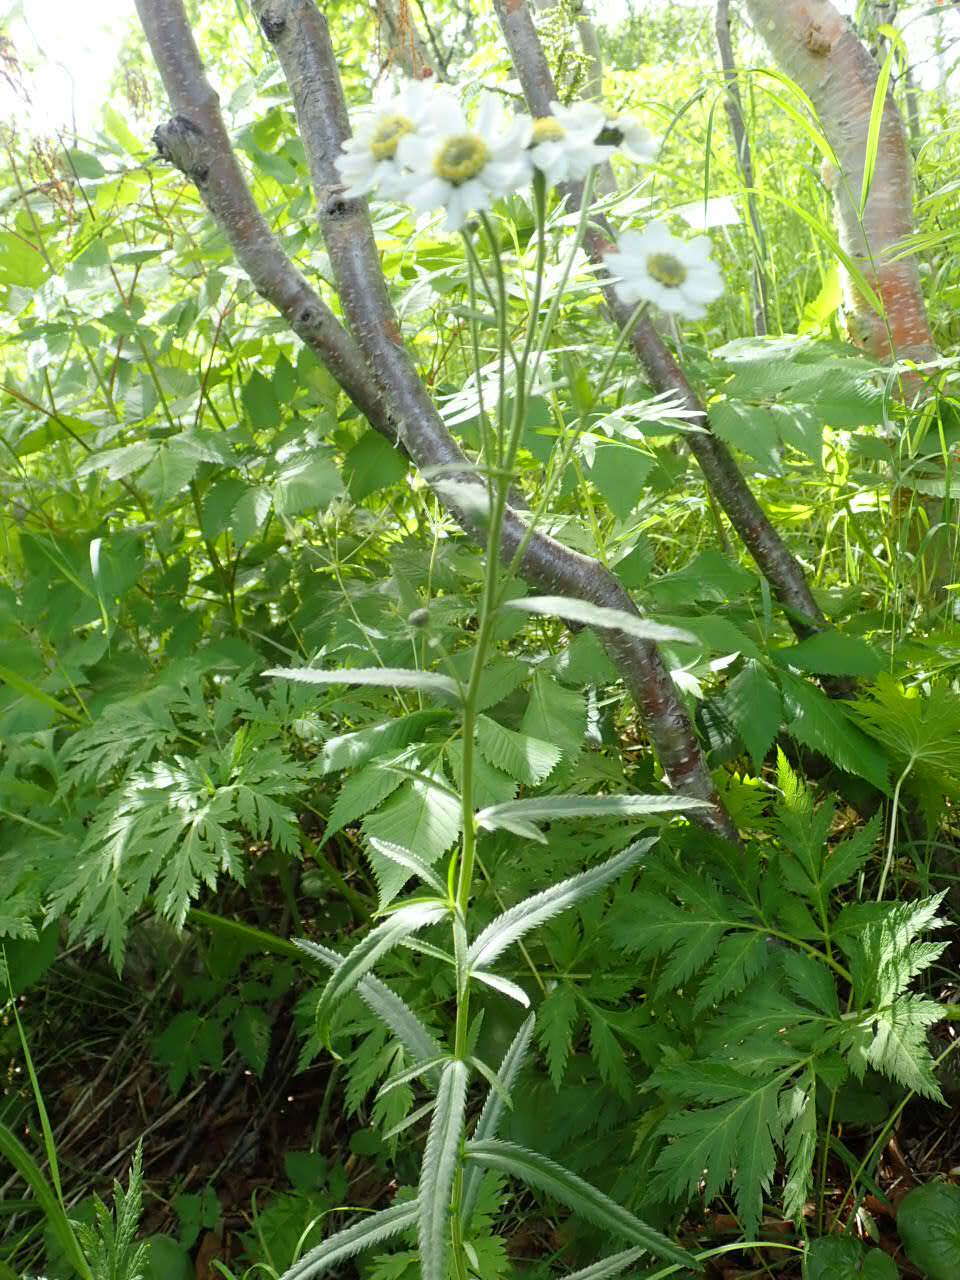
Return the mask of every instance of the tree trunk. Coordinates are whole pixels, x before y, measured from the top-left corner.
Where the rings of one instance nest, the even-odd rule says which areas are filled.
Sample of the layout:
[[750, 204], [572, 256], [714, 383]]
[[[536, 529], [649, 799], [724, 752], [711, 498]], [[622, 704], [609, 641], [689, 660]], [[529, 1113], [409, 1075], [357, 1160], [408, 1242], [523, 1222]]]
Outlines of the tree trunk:
[[781, 69], [797, 82], [812, 101], [840, 166], [833, 189], [842, 246], [884, 306], [880, 315], [848, 275], [848, 294], [852, 312], [851, 337], [875, 358], [909, 358], [922, 362], [936, 355], [920, 286], [916, 256], [894, 257], [902, 241], [912, 232], [912, 162], [901, 117], [889, 92], [884, 103], [872, 179], [862, 212], [860, 206], [868, 152], [869, 125], [880, 71], [849, 23], [828, 0], [746, 0], [755, 25]]

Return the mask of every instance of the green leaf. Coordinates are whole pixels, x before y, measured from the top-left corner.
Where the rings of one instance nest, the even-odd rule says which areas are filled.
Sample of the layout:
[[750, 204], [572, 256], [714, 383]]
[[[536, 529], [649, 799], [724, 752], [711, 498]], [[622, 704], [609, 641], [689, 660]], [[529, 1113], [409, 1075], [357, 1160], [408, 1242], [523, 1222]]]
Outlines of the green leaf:
[[321, 685], [369, 685], [394, 688], [410, 688], [428, 692], [459, 696], [457, 683], [449, 677], [438, 673], [409, 669], [385, 668], [340, 668], [329, 670], [314, 668], [276, 668], [265, 670], [262, 674], [266, 677], [285, 679], [301, 683]]
[[[513, 1089], [526, 1056], [535, 1022], [535, 1015], [530, 1014], [521, 1025], [502, 1060], [498, 1073], [503, 1088], [509, 1096]], [[473, 1134], [475, 1141], [497, 1137], [505, 1100], [501, 1093], [491, 1087], [487, 1095]], [[482, 1175], [478, 1166], [472, 1165], [465, 1170], [461, 1203], [461, 1218], [465, 1230], [468, 1230], [479, 1192]]]
[[269, 1052], [271, 1036], [271, 1020], [263, 1009], [253, 1005], [246, 1005], [238, 1011], [231, 1028], [234, 1040], [243, 1060], [259, 1078], [263, 1075]]
[[350, 496], [358, 504], [371, 494], [396, 484], [406, 476], [407, 462], [393, 446], [379, 433], [371, 430], [366, 432], [345, 456], [343, 467], [344, 476]]
[[463, 1133], [468, 1069], [464, 1060], [454, 1059], [444, 1066], [423, 1158], [418, 1191], [418, 1243], [422, 1280], [447, 1280], [446, 1264], [449, 1242], [449, 1217], [452, 1189], [459, 1162], [459, 1150]]
[[281, 418], [280, 404], [273, 386], [259, 370], [255, 370], [242, 389], [241, 398], [248, 420], [255, 430], [273, 430], [280, 426]]
[[549, 677], [538, 673], [533, 679], [528, 704], [521, 723], [521, 730], [532, 737], [555, 744], [568, 759], [574, 759], [579, 754], [586, 730], [586, 707], [584, 697], [580, 692], [566, 689]]
[[819, 752], [841, 768], [866, 779], [884, 793], [889, 791], [887, 759], [868, 738], [851, 723], [841, 706], [818, 689], [785, 671], [780, 678], [788, 732], [801, 743]]
[[329, 738], [323, 744], [319, 754], [312, 766], [313, 771], [321, 775], [346, 769], [355, 769], [374, 756], [400, 749], [421, 738], [425, 729], [444, 717], [444, 712], [437, 710], [424, 710], [376, 724], [348, 733]]
[[[442, 1055], [438, 1042], [404, 1001], [386, 984], [372, 974], [368, 973], [361, 978], [356, 992], [370, 1009], [390, 1030], [416, 1062], [422, 1063], [439, 1061]], [[295, 944], [303, 953], [331, 969], [339, 967], [344, 957], [323, 945], [304, 939], [296, 939]]]
[[341, 476], [333, 462], [324, 457], [306, 458], [301, 457], [286, 465], [271, 488], [274, 506], [279, 515], [289, 518], [306, 513], [325, 510], [329, 503], [342, 492]]
[[587, 898], [615, 879], [639, 860], [656, 841], [656, 837], [636, 842], [619, 854], [596, 867], [556, 884], [548, 889], [524, 900], [497, 917], [481, 932], [468, 949], [467, 962], [470, 968], [487, 968], [506, 949], [534, 928]]
[[501, 608], [560, 618], [577, 624], [622, 632], [640, 639], [658, 643], [669, 641], [695, 643], [695, 637], [679, 628], [661, 625], [622, 610], [598, 606], [586, 600], [560, 596], [541, 596], [537, 597], [523, 597], [503, 602]]
[[503, 770], [512, 778], [529, 786], [536, 785], [544, 781], [559, 762], [562, 752], [556, 745], [504, 727], [483, 714], [477, 717], [477, 749], [488, 763]]
[[307, 1253], [281, 1276], [279, 1280], [309, 1280], [341, 1265], [362, 1251], [378, 1246], [408, 1229], [418, 1221], [419, 1203], [414, 1199], [377, 1212], [363, 1218], [352, 1226], [338, 1232]]
[[723, 707], [747, 748], [755, 768], [759, 772], [780, 728], [782, 713], [780, 692], [757, 661], [748, 660], [738, 674], [729, 684], [723, 698]]
[[329, 839], [340, 830], [380, 806], [384, 800], [402, 785], [405, 777], [399, 771], [386, 768], [380, 760], [375, 760], [366, 766], [357, 770], [346, 777], [328, 816], [323, 839]]
[[883, 661], [880, 655], [861, 638], [832, 630], [819, 632], [790, 647], [774, 651], [774, 658], [779, 664], [795, 666], [804, 670], [824, 674], [860, 676], [869, 677], [877, 675], [882, 669]]
[[645, 486], [656, 460], [650, 454], [643, 452], [631, 443], [611, 442], [596, 445], [589, 477], [604, 497], [611, 511], [621, 519], [626, 519], [644, 496]]
[[92, 1273], [82, 1253], [71, 1223], [57, 1194], [30, 1153], [16, 1135], [5, 1125], [0, 1122], [0, 1154], [14, 1169], [28, 1186], [66, 1257], [84, 1280], [93, 1280]]
[[702, 1191], [705, 1203], [713, 1199], [727, 1182], [732, 1180], [742, 1229], [751, 1238], [759, 1226], [763, 1194], [771, 1184], [776, 1162], [774, 1143], [782, 1139], [782, 1121], [778, 1105], [779, 1081], [741, 1075], [727, 1066], [695, 1063], [664, 1068], [654, 1073], [650, 1083], [666, 1091], [693, 1095], [704, 1104], [674, 1113], [663, 1122], [660, 1132], [671, 1139], [658, 1156], [653, 1191], [677, 1200]]
[[[364, 818], [362, 826], [365, 835], [387, 841], [416, 853], [420, 859], [430, 865], [443, 855], [455, 841], [460, 831], [461, 809], [458, 800], [445, 789], [418, 779], [404, 784], [382, 808]], [[379, 885], [381, 906], [389, 904], [409, 878], [409, 874], [395, 862], [371, 851], [370, 858]]]
[[566, 1275], [562, 1280], [610, 1280], [614, 1277], [618, 1276], [641, 1257], [646, 1250], [639, 1248], [633, 1248], [620, 1252], [587, 1267]]
[[872, 1248], [866, 1251], [858, 1240], [848, 1237], [831, 1236], [811, 1241], [804, 1256], [803, 1271], [803, 1280], [897, 1280], [899, 1272], [892, 1258], [881, 1250]]
[[604, 796], [546, 795], [527, 799], [514, 800], [479, 810], [476, 815], [476, 822], [481, 828], [492, 831], [501, 828], [513, 831], [528, 831], [532, 823], [589, 817], [625, 818], [673, 814], [712, 808], [710, 802], [693, 798], [674, 795], [620, 795]]
[[199, 464], [197, 458], [187, 451], [180, 448], [174, 440], [162, 443], [156, 450], [155, 455], [138, 478], [138, 482], [145, 492], [161, 505], [173, 500], [191, 481]]
[[538, 1009], [538, 1040], [546, 1057], [548, 1073], [556, 1091], [560, 1088], [571, 1052], [573, 1028], [578, 1012], [578, 1003], [575, 990], [569, 984], [563, 983], [551, 990]]
[[897, 1214], [897, 1228], [908, 1258], [931, 1280], [954, 1280], [960, 1273], [960, 1189], [955, 1185], [942, 1182], [932, 1182], [910, 1190], [900, 1203]]
[[927, 696], [917, 688], [905, 691], [889, 675], [880, 675], [869, 697], [848, 703], [848, 712], [864, 729], [897, 757], [939, 771], [960, 774], [960, 697], [948, 686], [934, 686]]
[[391, 842], [369, 837], [369, 845], [374, 852], [396, 863], [401, 867], [417, 875], [441, 896], [447, 894], [447, 888], [426, 862], [413, 852]]
[[316, 1019], [322, 1037], [326, 1035], [333, 1009], [359, 982], [384, 954], [398, 945], [407, 936], [442, 919], [447, 913], [447, 908], [441, 904], [426, 902], [402, 906], [369, 932], [340, 962], [328, 981], [316, 1008]]
[[655, 1256], [684, 1267], [699, 1269], [695, 1259], [673, 1242], [584, 1180], [546, 1157], [515, 1144], [494, 1139], [470, 1140], [466, 1145], [465, 1157], [484, 1166], [517, 1178], [555, 1198], [586, 1219], [643, 1248]]

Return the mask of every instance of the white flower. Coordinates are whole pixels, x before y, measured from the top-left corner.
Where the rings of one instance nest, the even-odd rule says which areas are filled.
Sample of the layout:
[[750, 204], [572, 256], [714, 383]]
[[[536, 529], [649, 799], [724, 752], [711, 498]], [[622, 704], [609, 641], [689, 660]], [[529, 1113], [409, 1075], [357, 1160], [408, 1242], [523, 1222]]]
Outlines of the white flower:
[[471, 212], [488, 209], [494, 200], [527, 184], [531, 176], [531, 161], [525, 148], [530, 132], [530, 123], [515, 117], [507, 117], [494, 97], [488, 94], [481, 101], [476, 123], [470, 125], [459, 106], [451, 103], [441, 119], [435, 121], [444, 131], [408, 133], [401, 138], [397, 150], [397, 161], [405, 170], [402, 185], [402, 197], [418, 212], [440, 207], [446, 210], [446, 229], [458, 230]]
[[345, 194], [350, 197], [362, 196], [377, 190], [386, 197], [396, 196], [403, 190], [402, 173], [396, 159], [399, 143], [403, 137], [431, 131], [453, 104], [450, 94], [434, 82], [409, 80], [397, 91], [376, 96], [373, 105], [361, 114], [353, 136], [342, 145], [344, 154], [336, 159], [336, 166], [345, 184]]
[[591, 167], [603, 163], [613, 150], [613, 146], [597, 144], [596, 139], [605, 124], [605, 112], [598, 104], [583, 100], [567, 108], [553, 100], [550, 105], [552, 114], [533, 120], [531, 157], [535, 166], [544, 174], [548, 182], [554, 185], [567, 181], [578, 181], [585, 178]]
[[700, 319], [706, 314], [706, 304], [718, 298], [723, 292], [723, 282], [718, 268], [711, 258], [711, 244], [708, 237], [701, 236], [686, 241], [672, 235], [663, 223], [652, 222], [641, 232], [629, 231], [620, 236], [616, 249], [605, 254], [605, 265], [614, 279], [614, 290], [622, 302], [631, 305], [644, 301], [656, 304], [662, 311], [690, 319]]
[[655, 159], [660, 141], [636, 118], [626, 113], [609, 118], [608, 124], [611, 128], [619, 131], [621, 135], [620, 147], [636, 162], [647, 163]]

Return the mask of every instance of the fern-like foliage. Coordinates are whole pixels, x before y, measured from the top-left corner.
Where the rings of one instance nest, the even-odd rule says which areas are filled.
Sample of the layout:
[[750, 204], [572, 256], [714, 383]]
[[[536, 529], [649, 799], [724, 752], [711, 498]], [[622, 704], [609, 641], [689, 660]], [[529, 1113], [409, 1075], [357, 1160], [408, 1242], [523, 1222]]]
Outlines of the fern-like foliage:
[[[835, 816], [831, 806], [818, 807], [781, 756], [776, 847], [753, 846], [743, 851], [717, 846], [705, 862], [688, 871], [671, 856], [655, 855], [646, 866], [643, 890], [618, 904], [607, 925], [615, 943], [650, 966], [653, 998], [665, 1012], [679, 997], [694, 1013], [688, 1050], [672, 1049], [646, 1083], [668, 1110], [658, 1129], [661, 1144], [650, 1193], [668, 1199], [685, 1199], [700, 1189], [708, 1200], [730, 1183], [745, 1233], [754, 1233], [781, 1154], [786, 1173], [785, 1213], [798, 1216], [808, 1193], [817, 1131], [816, 1085], [834, 1091], [848, 1074], [861, 1080], [869, 1068], [924, 1096], [941, 1098], [925, 1033], [943, 1015], [939, 1005], [910, 986], [941, 954], [943, 946], [920, 937], [945, 923], [937, 914], [942, 895], [912, 903], [865, 902], [840, 907], [836, 891], [857, 878], [878, 836], [878, 823], [869, 823], [850, 839], [830, 842]], [[566, 1057], [573, 1017], [570, 997], [552, 994], [540, 1014], [540, 1033], [552, 1070]]]
[[131, 1167], [126, 1192], [118, 1182], [114, 1181], [114, 1208], [113, 1213], [98, 1196], [94, 1196], [94, 1221], [92, 1225], [76, 1223], [75, 1229], [92, 1274], [92, 1280], [144, 1280], [148, 1255], [147, 1243], [137, 1243], [136, 1238], [142, 1207], [142, 1144], [138, 1144]]
[[158, 912], [180, 927], [202, 884], [214, 889], [221, 873], [243, 881], [246, 840], [268, 841], [282, 851], [294, 855], [300, 847], [296, 817], [284, 801], [303, 782], [304, 772], [277, 743], [264, 743], [261, 735], [244, 726], [234, 734], [225, 752], [203, 751], [194, 756], [176, 755], [167, 762], [150, 764], [132, 774], [103, 804], [70, 874], [52, 896], [51, 913], [71, 911], [73, 933], [88, 942], [104, 940], [118, 969], [122, 963], [126, 932], [131, 917], [152, 894]]

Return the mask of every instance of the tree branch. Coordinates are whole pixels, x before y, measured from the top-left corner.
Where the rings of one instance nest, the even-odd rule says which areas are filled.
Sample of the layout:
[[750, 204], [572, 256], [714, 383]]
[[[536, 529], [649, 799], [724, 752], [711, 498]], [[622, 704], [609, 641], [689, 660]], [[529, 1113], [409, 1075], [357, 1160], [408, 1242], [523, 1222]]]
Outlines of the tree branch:
[[[767, 518], [724, 443], [709, 430], [689, 434], [688, 443], [701, 468], [709, 487], [785, 609], [792, 629], [802, 638], [828, 626], [812, 595], [801, 567]], [[550, 114], [550, 103], [556, 96], [551, 73], [526, 0], [495, 0], [495, 8], [531, 113], [538, 117]], [[688, 409], [703, 415], [697, 421], [709, 428], [709, 420], [700, 401], [646, 314], [636, 323], [629, 340], [656, 390], [673, 392]], [[591, 261], [602, 267], [604, 254], [614, 246], [614, 232], [602, 217], [594, 216], [587, 230], [586, 245]], [[621, 330], [628, 323], [633, 309], [620, 302], [608, 277], [601, 287], [611, 316]], [[561, 189], [576, 209], [582, 201], [582, 187], [570, 183]]]
[[[389, 299], [365, 202], [344, 198], [335, 162], [349, 133], [348, 115], [326, 21], [312, 0], [252, 0], [265, 34], [276, 49], [292, 94], [311, 171], [319, 219], [347, 321], [390, 406], [410, 455], [421, 468], [461, 466], [468, 477], [470, 465], [454, 442], [423, 385], [408, 354]], [[678, 792], [711, 800], [717, 808], [706, 817], [706, 825], [733, 839], [736, 832], [718, 799], [692, 725], [656, 646], [619, 632], [600, 631], [602, 641], [621, 672], [643, 718], [669, 784]], [[538, 531], [531, 532], [514, 510], [507, 508], [501, 552], [508, 561], [525, 542], [519, 566], [527, 581], [542, 589], [639, 614], [627, 592], [598, 562], [571, 550]], [[461, 522], [478, 540], [483, 538], [483, 526], [474, 513], [446, 500]]]
[[735, 148], [737, 164], [746, 191], [745, 200], [752, 237], [754, 313], [754, 330], [757, 335], [764, 335], [768, 332], [767, 317], [767, 283], [763, 264], [766, 259], [765, 239], [757, 201], [753, 189], [755, 184], [751, 146], [746, 128], [732, 42], [729, 0], [717, 0], [715, 30], [725, 87], [725, 107]]
[[390, 417], [385, 398], [376, 389], [359, 348], [328, 307], [288, 259], [252, 197], [229, 140], [219, 108], [218, 98], [208, 81], [180, 0], [136, 0], [138, 14], [175, 114], [171, 120], [158, 127], [153, 137], [159, 152], [196, 185], [206, 205], [258, 293], [282, 314], [296, 334], [321, 360], [374, 428], [395, 444], [397, 430]]

